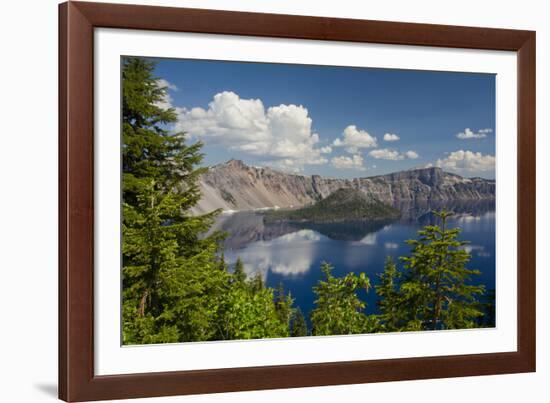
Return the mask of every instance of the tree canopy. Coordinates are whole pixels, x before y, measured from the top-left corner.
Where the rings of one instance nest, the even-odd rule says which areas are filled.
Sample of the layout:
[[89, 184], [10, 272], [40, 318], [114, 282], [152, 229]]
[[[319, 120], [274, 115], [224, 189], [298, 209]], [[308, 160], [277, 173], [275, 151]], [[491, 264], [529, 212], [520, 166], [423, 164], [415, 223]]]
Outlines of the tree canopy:
[[123, 343], [128, 344], [155, 343], [265, 337], [278, 337], [288, 335], [288, 316], [291, 312], [289, 297], [275, 303], [273, 290], [263, 287], [261, 277], [247, 283], [242, 264], [238, 263], [235, 275], [228, 273], [224, 259], [219, 256], [222, 234], [215, 232], [205, 237], [219, 211], [203, 215], [190, 214], [190, 209], [201, 199], [197, 180], [205, 168], [199, 168], [203, 157], [200, 142], [188, 145], [184, 133], [172, 133], [168, 126], [176, 120], [175, 110], [159, 107], [167, 92], [153, 74], [155, 65], [143, 58], [123, 58], [122, 164], [123, 220], [122, 224], [123, 302]]
[[361, 290], [368, 291], [371, 287], [369, 278], [363, 273], [356, 275], [350, 272], [343, 277], [334, 277], [331, 272], [333, 268], [329, 263], [325, 262], [320, 267], [325, 276], [325, 281], [321, 280], [314, 289], [317, 298], [315, 302], [316, 306], [311, 314], [312, 326], [312, 335], [340, 335], [345, 334], [368, 333], [372, 331], [374, 324], [372, 318], [364, 314], [366, 304], [357, 293]]
[[406, 242], [413, 247], [410, 256], [400, 257], [404, 267], [400, 272], [392, 260], [388, 259], [377, 290], [380, 300], [381, 320], [386, 330], [422, 330], [459, 329], [477, 327], [483, 314], [480, 298], [485, 292], [484, 286], [471, 284], [472, 278], [480, 274], [478, 270], [467, 268], [471, 256], [464, 248], [467, 242], [458, 240], [460, 228], [447, 228], [447, 220], [451, 213], [444, 211], [433, 213], [440, 219], [441, 225], [428, 225], [418, 232], [418, 239], [412, 239]]

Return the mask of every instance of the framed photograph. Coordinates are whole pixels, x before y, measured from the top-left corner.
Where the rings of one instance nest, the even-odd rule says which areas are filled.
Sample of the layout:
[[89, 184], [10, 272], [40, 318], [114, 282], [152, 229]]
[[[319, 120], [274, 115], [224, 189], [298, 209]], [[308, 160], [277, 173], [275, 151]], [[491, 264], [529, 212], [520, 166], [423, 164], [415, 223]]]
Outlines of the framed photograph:
[[59, 129], [59, 397], [68, 402], [526, 372], [535, 371], [535, 32], [526, 31], [81, 2], [60, 4]]

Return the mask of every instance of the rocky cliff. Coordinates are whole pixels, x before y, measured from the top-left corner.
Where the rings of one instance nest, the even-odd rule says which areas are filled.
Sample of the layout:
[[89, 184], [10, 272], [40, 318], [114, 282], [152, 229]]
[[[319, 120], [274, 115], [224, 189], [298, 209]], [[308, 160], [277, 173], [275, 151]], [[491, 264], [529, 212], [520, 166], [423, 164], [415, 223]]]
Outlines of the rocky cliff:
[[338, 189], [345, 188], [357, 189], [375, 197], [382, 202], [394, 205], [398, 205], [403, 203], [494, 200], [495, 196], [495, 181], [481, 178], [466, 178], [434, 168], [408, 170], [379, 176], [351, 179], [342, 179], [324, 178], [316, 175], [310, 176], [297, 175], [280, 172], [267, 167], [251, 167], [238, 160], [231, 161], [211, 167], [209, 171], [201, 177], [200, 184], [203, 197], [195, 209], [196, 213], [208, 212], [218, 208], [225, 210], [249, 210], [278, 207], [284, 208], [304, 206], [323, 199]]

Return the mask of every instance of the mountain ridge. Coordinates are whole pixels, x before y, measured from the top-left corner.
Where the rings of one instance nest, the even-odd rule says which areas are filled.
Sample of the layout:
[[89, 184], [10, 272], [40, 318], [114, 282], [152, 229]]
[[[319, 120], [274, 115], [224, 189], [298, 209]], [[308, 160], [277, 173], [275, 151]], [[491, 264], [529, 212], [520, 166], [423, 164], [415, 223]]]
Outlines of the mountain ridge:
[[491, 200], [495, 199], [495, 180], [479, 178], [466, 178], [456, 174], [447, 172], [438, 167], [422, 168], [400, 171], [382, 175], [349, 179], [328, 178], [317, 175], [310, 176], [281, 172], [269, 167], [252, 167], [239, 160], [232, 159], [226, 162], [212, 166], [198, 181], [203, 196], [192, 212], [203, 213], [220, 208], [227, 211], [253, 210], [271, 208], [294, 208], [308, 205], [325, 198], [338, 189], [345, 188], [357, 189], [375, 197], [382, 202], [393, 205], [405, 202]]

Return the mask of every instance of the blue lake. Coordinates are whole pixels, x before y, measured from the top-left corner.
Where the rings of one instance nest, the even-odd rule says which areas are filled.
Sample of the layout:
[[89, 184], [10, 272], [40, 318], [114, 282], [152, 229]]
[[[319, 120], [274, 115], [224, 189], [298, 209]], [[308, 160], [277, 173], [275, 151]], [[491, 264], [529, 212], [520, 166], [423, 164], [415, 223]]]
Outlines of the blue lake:
[[[323, 276], [319, 266], [325, 260], [334, 266], [333, 275], [340, 276], [348, 272], [366, 272], [374, 286], [378, 281], [377, 274], [382, 273], [386, 256], [393, 256], [397, 262], [399, 256], [408, 255], [411, 248], [405, 241], [416, 237], [417, 233], [424, 225], [436, 223], [436, 219], [426, 206], [422, 208], [407, 208], [400, 206], [406, 217], [396, 221], [349, 222], [333, 224], [293, 223], [264, 224], [262, 213], [246, 212], [222, 215], [218, 218], [214, 229], [226, 231], [228, 235], [226, 240], [224, 253], [226, 261], [231, 265], [240, 257], [249, 276], [260, 274], [268, 286], [276, 286], [280, 283], [291, 293], [296, 305], [300, 307], [307, 317], [314, 306], [315, 296], [312, 289]], [[461, 227], [460, 239], [471, 242], [465, 248], [472, 256], [469, 268], [481, 270], [481, 275], [473, 279], [472, 284], [484, 284], [489, 291], [495, 288], [495, 215], [493, 203], [483, 203], [451, 209], [458, 212], [448, 222], [448, 227]], [[366, 312], [376, 312], [376, 293], [372, 290], [364, 296], [368, 304]]]

